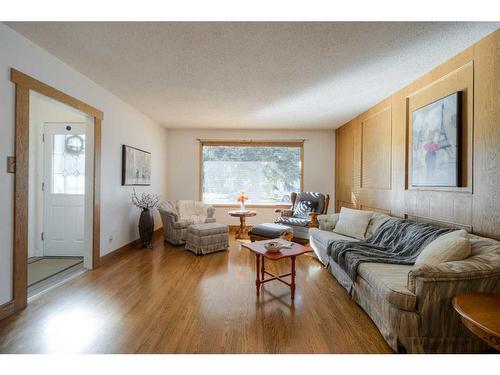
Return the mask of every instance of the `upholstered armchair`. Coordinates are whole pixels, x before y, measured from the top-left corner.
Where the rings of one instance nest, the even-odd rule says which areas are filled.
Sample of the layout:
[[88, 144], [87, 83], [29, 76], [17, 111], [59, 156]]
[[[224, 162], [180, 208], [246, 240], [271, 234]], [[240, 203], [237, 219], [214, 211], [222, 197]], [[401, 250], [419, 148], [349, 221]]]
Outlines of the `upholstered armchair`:
[[[206, 205], [201, 202], [191, 201], [167, 201], [162, 203], [158, 209], [160, 214], [163, 225], [163, 233], [165, 241], [173, 245], [181, 245], [185, 244], [185, 238], [188, 227], [196, 222], [212, 223], [217, 221], [214, 217], [215, 212], [215, 208], [209, 205]], [[179, 202], [184, 206], [179, 208]]]
[[281, 215], [275, 220], [275, 223], [292, 227], [294, 232], [294, 239], [298, 242], [307, 242], [308, 238], [309, 228], [314, 227], [319, 227], [317, 216], [327, 212], [329, 203], [329, 195], [315, 192], [304, 192], [296, 193], [292, 192], [291, 195], [292, 208], [288, 209], [278, 209], [275, 211]]

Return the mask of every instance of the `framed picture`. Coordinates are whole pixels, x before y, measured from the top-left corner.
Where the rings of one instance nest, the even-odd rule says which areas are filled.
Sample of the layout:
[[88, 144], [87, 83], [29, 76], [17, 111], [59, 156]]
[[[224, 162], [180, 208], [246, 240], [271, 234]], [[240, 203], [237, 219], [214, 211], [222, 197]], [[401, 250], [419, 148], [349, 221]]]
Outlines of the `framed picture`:
[[135, 185], [146, 186], [151, 185], [151, 153], [130, 146], [124, 145], [122, 147], [122, 185]]
[[411, 170], [412, 175], [411, 185], [417, 187], [460, 187], [461, 168], [461, 122], [462, 114], [461, 107], [462, 97], [461, 92], [456, 92], [413, 111], [412, 115]]

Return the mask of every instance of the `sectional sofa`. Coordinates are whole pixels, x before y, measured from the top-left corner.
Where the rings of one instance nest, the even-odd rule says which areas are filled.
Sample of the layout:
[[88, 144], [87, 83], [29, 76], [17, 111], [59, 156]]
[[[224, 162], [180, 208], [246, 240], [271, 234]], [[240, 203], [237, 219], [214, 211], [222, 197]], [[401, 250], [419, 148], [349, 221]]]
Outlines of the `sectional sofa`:
[[[360, 240], [333, 232], [339, 219], [339, 214], [318, 216], [320, 228], [311, 228], [309, 234], [310, 244], [318, 258], [358, 304], [366, 311], [378, 328], [386, 341], [394, 351], [412, 353], [449, 353], [480, 352], [489, 349], [485, 343], [468, 331], [453, 308], [451, 301], [455, 295], [468, 292], [500, 292], [500, 242], [470, 234], [466, 234], [471, 244], [471, 255], [464, 260], [448, 262], [432, 266], [424, 264], [418, 266], [382, 263], [361, 263], [358, 269], [356, 281], [352, 281], [345, 272], [326, 252], [332, 241], [358, 241]], [[366, 238], [370, 237], [390, 216], [374, 212], [366, 229]]]

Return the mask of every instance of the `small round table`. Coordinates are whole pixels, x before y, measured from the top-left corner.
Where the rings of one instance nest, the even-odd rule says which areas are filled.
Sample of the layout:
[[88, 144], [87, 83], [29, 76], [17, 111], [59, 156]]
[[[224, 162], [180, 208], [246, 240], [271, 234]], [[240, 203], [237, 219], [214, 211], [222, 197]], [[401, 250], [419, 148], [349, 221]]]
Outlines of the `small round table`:
[[234, 211], [229, 211], [228, 214], [233, 217], [239, 217], [240, 219], [240, 226], [236, 234], [236, 239], [247, 239], [248, 237], [248, 232], [246, 228], [246, 217], [252, 217], [257, 215], [257, 211], [249, 211], [251, 210], [246, 211], [232, 210]]
[[471, 293], [454, 296], [452, 304], [454, 308], [460, 316], [463, 323], [469, 330], [497, 350], [500, 350], [500, 294], [490, 293]]

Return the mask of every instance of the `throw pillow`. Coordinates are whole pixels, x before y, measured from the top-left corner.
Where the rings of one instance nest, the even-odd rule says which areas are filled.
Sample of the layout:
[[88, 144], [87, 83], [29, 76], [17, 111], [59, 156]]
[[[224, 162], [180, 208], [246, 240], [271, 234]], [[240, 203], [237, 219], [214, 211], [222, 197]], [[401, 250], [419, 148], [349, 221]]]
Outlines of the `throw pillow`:
[[318, 202], [315, 201], [303, 200], [297, 203], [294, 208], [293, 217], [298, 218], [307, 219], [309, 218], [308, 213], [316, 211], [316, 210], [318, 206]]
[[465, 230], [457, 230], [438, 237], [424, 248], [415, 261], [415, 265], [424, 264], [431, 265], [435, 265], [446, 262], [463, 260], [470, 256], [471, 252], [471, 245]]
[[367, 211], [358, 210], [342, 207], [340, 212], [339, 219], [333, 231], [333, 232], [362, 240], [365, 240], [365, 234], [369, 223], [373, 215], [373, 212]]

